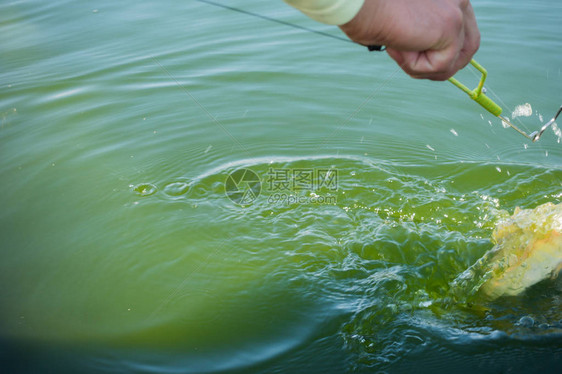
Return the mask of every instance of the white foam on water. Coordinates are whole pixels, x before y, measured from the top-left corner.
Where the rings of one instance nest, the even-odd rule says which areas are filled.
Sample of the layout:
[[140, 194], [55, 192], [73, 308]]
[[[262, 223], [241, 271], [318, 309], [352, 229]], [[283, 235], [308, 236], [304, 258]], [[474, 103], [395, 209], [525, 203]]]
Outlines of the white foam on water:
[[531, 105], [528, 103], [524, 103], [526, 104], [518, 105], [512, 113], [512, 119], [523, 116], [524, 117], [528, 117], [532, 115], [533, 111]]
[[561, 143], [562, 137], [562, 132], [560, 128], [558, 126], [556, 122], [554, 122], [551, 126], [552, 129], [557, 138], [557, 143]]

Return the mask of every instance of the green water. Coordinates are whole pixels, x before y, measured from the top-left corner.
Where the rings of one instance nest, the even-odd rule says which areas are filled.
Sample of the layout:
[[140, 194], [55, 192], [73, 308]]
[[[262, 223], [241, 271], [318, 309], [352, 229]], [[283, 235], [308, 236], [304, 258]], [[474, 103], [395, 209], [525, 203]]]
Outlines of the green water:
[[[191, 1], [145, 2], [5, 1], [0, 4], [0, 358], [5, 372], [180, 373], [252, 372], [259, 373], [428, 372], [448, 370], [489, 372], [553, 370], [562, 366], [561, 280], [541, 282], [521, 296], [467, 304], [450, 297], [449, 283], [493, 246], [489, 240], [499, 211], [562, 202], [562, 149], [559, 135], [549, 129], [535, 145], [490, 116], [449, 83], [416, 81], [405, 76], [385, 54], [370, 54], [358, 46]], [[552, 1], [473, 1], [483, 38], [477, 60], [489, 70], [488, 91], [510, 115], [516, 106], [530, 103], [534, 112], [517, 123], [530, 133], [551, 117], [562, 102], [561, 3]], [[251, 170], [261, 179], [261, 195], [249, 204], [238, 206], [224, 194], [228, 174], [242, 167]], [[312, 22], [280, 1], [234, 1], [227, 3], [286, 21], [339, 35], [336, 29]], [[334, 175], [322, 186], [283, 178], [296, 175]], [[468, 68], [458, 76], [472, 86], [479, 80]]]

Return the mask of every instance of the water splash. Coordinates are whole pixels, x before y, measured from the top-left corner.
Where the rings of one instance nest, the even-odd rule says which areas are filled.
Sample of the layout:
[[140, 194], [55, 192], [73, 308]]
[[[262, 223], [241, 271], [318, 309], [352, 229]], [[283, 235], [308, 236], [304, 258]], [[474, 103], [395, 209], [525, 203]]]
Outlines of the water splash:
[[532, 115], [533, 111], [531, 105], [532, 104], [526, 103], [525, 104], [519, 105], [516, 107], [512, 113], [512, 119], [514, 119], [518, 117], [528, 117]]
[[143, 197], [150, 196], [156, 193], [158, 189], [157, 188], [154, 184], [148, 183], [139, 183], [141, 184], [134, 185], [130, 185], [131, 189], [138, 195]]

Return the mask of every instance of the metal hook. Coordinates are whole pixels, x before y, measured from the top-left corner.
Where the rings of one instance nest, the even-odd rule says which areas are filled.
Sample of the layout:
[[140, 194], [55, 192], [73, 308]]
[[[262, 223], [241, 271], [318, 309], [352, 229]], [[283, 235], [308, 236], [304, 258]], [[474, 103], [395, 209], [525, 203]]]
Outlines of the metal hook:
[[548, 121], [545, 125], [543, 125], [539, 131], [535, 131], [530, 134], [528, 134], [521, 130], [510, 122], [506, 117], [502, 116], [498, 116], [501, 120], [513, 128], [520, 133], [533, 142], [538, 141], [545, 130], [555, 123], [556, 120], [562, 111], [562, 105], [556, 113], [553, 118]]
[[554, 117], [550, 120], [537, 132], [536, 131], [529, 135], [533, 137], [532, 141], [534, 142], [538, 140], [546, 129], [555, 123], [556, 120], [562, 111], [562, 105], [558, 110]]

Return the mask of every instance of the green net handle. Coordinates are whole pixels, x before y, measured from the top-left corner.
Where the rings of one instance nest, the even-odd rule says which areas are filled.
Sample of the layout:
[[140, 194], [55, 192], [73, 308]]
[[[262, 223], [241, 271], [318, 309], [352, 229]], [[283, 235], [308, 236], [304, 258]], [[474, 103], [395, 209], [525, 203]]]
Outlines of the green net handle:
[[471, 90], [464, 85], [453, 77], [449, 78], [449, 81], [457, 87], [466, 93], [474, 100], [482, 106], [482, 107], [495, 116], [499, 116], [502, 112], [502, 108], [493, 101], [482, 92], [483, 87], [487, 76], [487, 71], [478, 63], [473, 59], [469, 63], [482, 73], [480, 81], [477, 87], [473, 90]]

